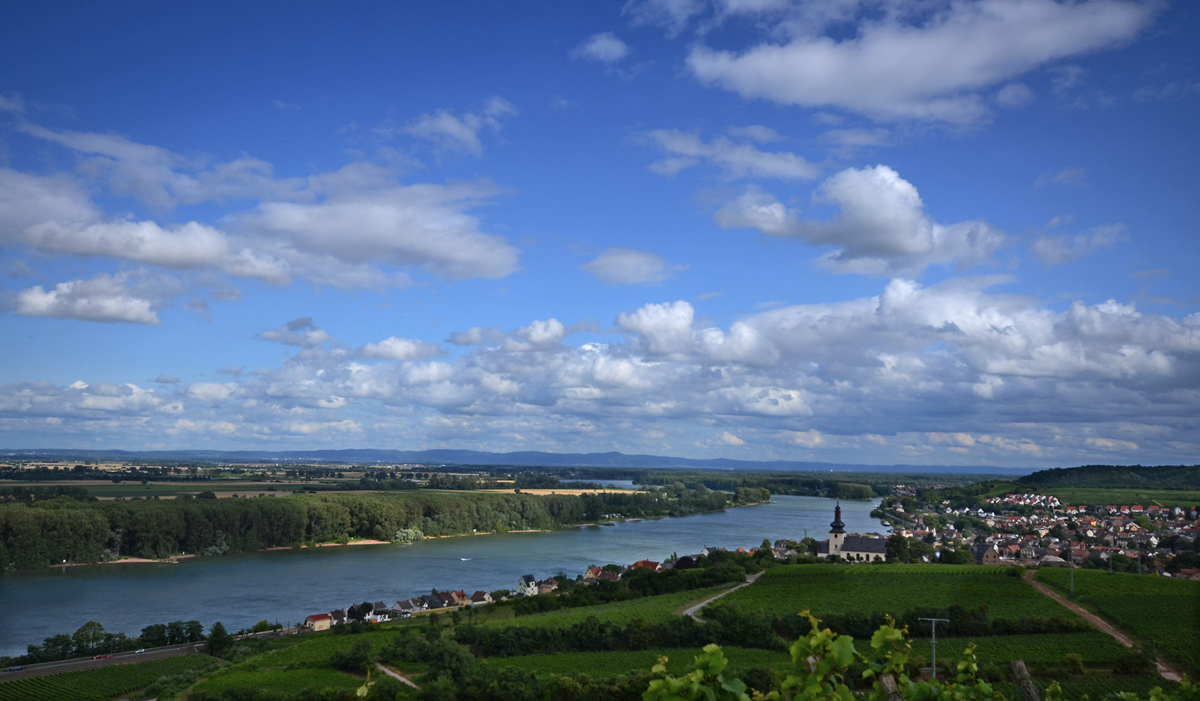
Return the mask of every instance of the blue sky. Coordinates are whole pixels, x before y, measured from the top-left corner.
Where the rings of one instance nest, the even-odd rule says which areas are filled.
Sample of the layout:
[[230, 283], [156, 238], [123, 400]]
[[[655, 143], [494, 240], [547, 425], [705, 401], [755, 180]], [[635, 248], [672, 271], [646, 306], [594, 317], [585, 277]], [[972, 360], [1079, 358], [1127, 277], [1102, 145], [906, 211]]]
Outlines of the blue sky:
[[631, 0], [626, 3], [440, 3], [435, 5], [295, 3], [285, 6], [35, 3], [9, 11], [0, 38], [0, 447], [293, 449], [351, 447], [640, 452], [700, 457], [1013, 466], [1195, 462], [1200, 440], [1200, 288], [1198, 281], [1200, 70], [1195, 43], [1200, 13], [1190, 4], [1132, 0], [830, 0]]

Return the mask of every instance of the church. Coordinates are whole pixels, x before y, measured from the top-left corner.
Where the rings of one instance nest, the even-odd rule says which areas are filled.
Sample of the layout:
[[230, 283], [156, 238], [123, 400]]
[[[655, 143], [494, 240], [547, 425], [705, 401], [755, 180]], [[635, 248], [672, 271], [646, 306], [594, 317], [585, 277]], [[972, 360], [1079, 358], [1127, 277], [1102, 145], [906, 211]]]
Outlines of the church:
[[845, 526], [841, 519], [840, 500], [835, 507], [835, 519], [831, 524], [830, 539], [819, 543], [818, 555], [822, 557], [838, 557], [851, 562], [872, 562], [885, 560], [887, 540], [880, 538], [868, 537], [856, 534], [847, 535], [844, 530]]

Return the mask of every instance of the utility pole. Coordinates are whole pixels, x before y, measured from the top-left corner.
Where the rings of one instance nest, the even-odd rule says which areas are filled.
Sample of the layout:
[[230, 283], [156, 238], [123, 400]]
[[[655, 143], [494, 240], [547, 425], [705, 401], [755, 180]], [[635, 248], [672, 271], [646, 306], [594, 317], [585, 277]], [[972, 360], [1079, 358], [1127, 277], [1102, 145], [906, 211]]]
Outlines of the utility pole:
[[937, 678], [936, 657], [936, 622], [950, 622], [949, 619], [931, 618], [920, 618], [917, 620], [931, 622], [932, 635], [931, 640], [931, 670], [932, 678], [935, 682]]
[[1070, 583], [1070, 598], [1073, 602], [1075, 598], [1074, 577], [1074, 570], [1075, 568], [1073, 554], [1074, 553], [1073, 546], [1069, 546], [1069, 561]]

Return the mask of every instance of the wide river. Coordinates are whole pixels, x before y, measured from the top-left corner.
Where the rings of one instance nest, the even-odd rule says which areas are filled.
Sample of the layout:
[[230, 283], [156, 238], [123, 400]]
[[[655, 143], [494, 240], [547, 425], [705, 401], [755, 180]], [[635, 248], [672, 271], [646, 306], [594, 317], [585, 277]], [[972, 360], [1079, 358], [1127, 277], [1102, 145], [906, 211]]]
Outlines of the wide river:
[[[821, 498], [775, 495], [771, 503], [682, 518], [624, 522], [611, 526], [590, 526], [546, 532], [431, 539], [407, 546], [381, 545], [274, 551], [182, 560], [179, 564], [131, 563], [57, 568], [0, 575], [0, 655], [24, 654], [25, 646], [57, 633], [70, 633], [89, 620], [99, 621], [107, 630], [136, 636], [149, 623], [197, 619], [207, 627], [217, 620], [233, 631], [266, 619], [292, 625], [308, 615], [366, 600], [392, 602], [438, 590], [474, 590], [512, 589], [521, 575], [531, 574], [540, 579], [562, 571], [574, 576], [592, 565], [629, 564], [641, 559], [664, 560], [674, 553], [693, 554], [705, 546], [734, 548], [759, 546], [763, 538], [827, 538], [835, 501]], [[843, 502], [843, 519], [849, 532], [881, 532], [887, 530], [868, 514], [879, 502]]]

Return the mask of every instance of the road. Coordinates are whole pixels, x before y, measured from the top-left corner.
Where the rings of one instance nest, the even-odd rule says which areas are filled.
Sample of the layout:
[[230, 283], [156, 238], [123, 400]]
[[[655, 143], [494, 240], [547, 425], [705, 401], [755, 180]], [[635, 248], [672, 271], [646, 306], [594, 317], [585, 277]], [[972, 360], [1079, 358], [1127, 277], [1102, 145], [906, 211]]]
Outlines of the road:
[[382, 664], [377, 662], [376, 667], [389, 676], [407, 685], [416, 690], [420, 690], [420, 687], [406, 677], [398, 673]]
[[696, 615], [701, 609], [713, 602], [733, 592], [750, 585], [756, 581], [764, 572], [759, 572], [751, 575], [747, 575], [746, 582], [714, 596], [700, 603], [688, 608], [683, 611], [683, 615], [690, 617], [699, 622], [703, 623], [704, 621]]
[[87, 658], [29, 665], [20, 671], [12, 672], [0, 671], [0, 681], [42, 676], [97, 668], [160, 659], [195, 653], [203, 647], [203, 643], [190, 643], [190, 644], [150, 649], [140, 654], [130, 652], [113, 654], [112, 658], [96, 659]]
[[[1103, 619], [1034, 579], [1035, 571], [1028, 571], [1025, 576], [1026, 580], [1037, 590], [1083, 618], [1096, 628], [1116, 639], [1119, 643], [1128, 648], [1136, 647], [1134, 641]], [[1163, 678], [1172, 681], [1181, 681], [1182, 675], [1167, 663], [1156, 660], [1157, 670]]]

